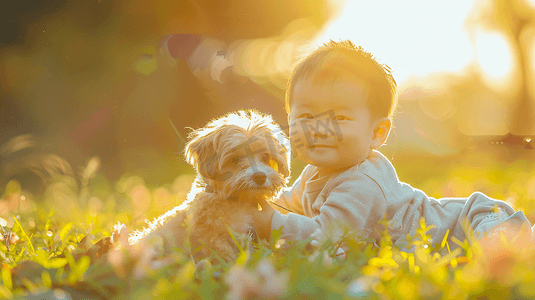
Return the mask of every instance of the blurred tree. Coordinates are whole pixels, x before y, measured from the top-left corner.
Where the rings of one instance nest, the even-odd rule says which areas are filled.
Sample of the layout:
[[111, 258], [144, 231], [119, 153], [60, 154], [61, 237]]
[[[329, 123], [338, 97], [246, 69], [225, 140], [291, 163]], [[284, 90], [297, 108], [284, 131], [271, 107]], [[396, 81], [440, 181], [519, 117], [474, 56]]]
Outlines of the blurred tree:
[[266, 0], [254, 1], [236, 0], [216, 1], [208, 0], [156, 1], [134, 0], [120, 0], [114, 2], [115, 10], [120, 14], [121, 26], [125, 35], [130, 35], [134, 32], [139, 35], [158, 33], [157, 39], [167, 34], [197, 34], [209, 36], [230, 42], [237, 39], [243, 39], [264, 38], [279, 35], [287, 25], [295, 19], [306, 18], [319, 29], [334, 16], [339, 5], [332, 5], [336, 1], [328, 0], [297, 0], [289, 2], [282, 0]]
[[[343, 1], [325, 0], [298, 0], [294, 1], [270, 0], [249, 1], [243, 0], [214, 1], [202, 0], [102, 0], [86, 1], [64, 0], [45, 0], [24, 10], [27, 1], [6, 3], [0, 12], [2, 30], [0, 56], [0, 145], [19, 135], [30, 133], [42, 138], [52, 145], [50, 151], [64, 157], [74, 167], [83, 164], [93, 155], [102, 158], [102, 171], [111, 181], [127, 172], [136, 172], [151, 182], [168, 182], [185, 168], [179, 155], [181, 146], [171, 122], [182, 135], [186, 126], [195, 127], [201, 126], [210, 119], [230, 110], [254, 107], [272, 113], [279, 111], [283, 114], [282, 91], [275, 91], [255, 80], [236, 76], [225, 82], [225, 74], [215, 80], [200, 80], [191, 68], [195, 64], [184, 59], [190, 55], [184, 47], [173, 48], [180, 50], [174, 63], [155, 62], [158, 55], [158, 41], [168, 34], [194, 34], [215, 39], [227, 47], [237, 41], [247, 40], [243, 48], [252, 53], [258, 50], [248, 48], [253, 41], [266, 40], [275, 43], [283, 42], [278, 37], [298, 31], [289, 25], [298, 20], [305, 20], [311, 24], [312, 32], [316, 33], [341, 10]], [[216, 64], [220, 69], [224, 53], [216, 52]]]
[[530, 36], [528, 29], [532, 27], [535, 21], [535, 9], [531, 4], [524, 0], [482, 0], [479, 4], [474, 5], [475, 9], [467, 20], [467, 24], [470, 29], [474, 29], [478, 27], [482, 27], [489, 30], [500, 32], [507, 38], [517, 62], [518, 74], [518, 92], [516, 96], [515, 106], [512, 112], [509, 116], [508, 125], [510, 133], [514, 135], [531, 136], [535, 135], [535, 127], [534, 108], [527, 83], [530, 77], [530, 62], [528, 54], [534, 37]]
[[43, 0], [41, 1], [4, 1], [2, 4], [2, 8], [0, 11], [0, 28], [3, 28], [0, 32], [0, 49], [9, 45], [23, 43], [25, 39], [26, 28], [30, 23], [51, 13], [58, 9], [69, 0]]

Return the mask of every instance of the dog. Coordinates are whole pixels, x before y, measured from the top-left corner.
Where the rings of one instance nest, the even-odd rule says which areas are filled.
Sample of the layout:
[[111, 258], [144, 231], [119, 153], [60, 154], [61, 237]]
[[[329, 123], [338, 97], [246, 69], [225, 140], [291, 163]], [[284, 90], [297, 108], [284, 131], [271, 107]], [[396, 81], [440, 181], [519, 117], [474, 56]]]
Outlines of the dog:
[[258, 209], [258, 200], [263, 198], [268, 201], [277, 198], [283, 188], [287, 185], [290, 173], [290, 153], [286, 136], [270, 116], [255, 110], [241, 110], [210, 121], [205, 127], [193, 131], [189, 134], [184, 153], [186, 161], [195, 169], [196, 177], [185, 202], [160, 216], [145, 228], [130, 235], [128, 241], [131, 246], [143, 242], [152, 248], [154, 257], [165, 257], [176, 249], [183, 249], [189, 246], [194, 257], [209, 257], [214, 250], [219, 256], [227, 261], [235, 259], [238, 249], [230, 234], [229, 230], [236, 236], [250, 236], [254, 233], [253, 222], [250, 212], [254, 209]]

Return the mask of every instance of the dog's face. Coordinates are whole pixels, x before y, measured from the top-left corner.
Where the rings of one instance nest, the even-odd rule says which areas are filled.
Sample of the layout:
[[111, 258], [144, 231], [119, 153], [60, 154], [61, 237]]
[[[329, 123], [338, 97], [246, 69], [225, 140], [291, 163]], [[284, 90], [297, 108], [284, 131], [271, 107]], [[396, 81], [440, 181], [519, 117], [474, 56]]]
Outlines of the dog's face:
[[186, 146], [185, 151], [186, 159], [195, 169], [209, 190], [219, 194], [223, 198], [229, 198], [239, 196], [252, 199], [256, 196], [275, 197], [286, 185], [289, 174], [289, 152], [286, 147], [288, 143], [284, 134], [270, 117], [255, 111], [240, 111], [212, 121], [203, 128], [193, 131], [190, 135], [190, 140]]

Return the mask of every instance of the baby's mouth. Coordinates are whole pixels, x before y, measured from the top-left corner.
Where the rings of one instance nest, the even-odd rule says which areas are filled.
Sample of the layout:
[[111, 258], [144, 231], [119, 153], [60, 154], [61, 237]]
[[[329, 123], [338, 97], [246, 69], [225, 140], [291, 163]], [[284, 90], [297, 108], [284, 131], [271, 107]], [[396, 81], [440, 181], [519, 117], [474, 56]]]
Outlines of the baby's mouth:
[[317, 149], [317, 150], [324, 149], [334, 148], [333, 146], [325, 145], [312, 145], [314, 146], [310, 146], [309, 149], [313, 151]]

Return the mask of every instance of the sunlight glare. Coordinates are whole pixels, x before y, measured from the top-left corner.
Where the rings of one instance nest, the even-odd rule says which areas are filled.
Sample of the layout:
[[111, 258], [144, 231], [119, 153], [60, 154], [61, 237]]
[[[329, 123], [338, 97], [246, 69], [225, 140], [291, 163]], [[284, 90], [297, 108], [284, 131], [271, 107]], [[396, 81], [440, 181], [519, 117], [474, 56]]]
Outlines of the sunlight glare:
[[349, 1], [342, 15], [327, 28], [323, 35], [316, 40], [313, 44], [321, 44], [330, 40], [350, 39], [357, 45], [361, 46], [392, 68], [396, 81], [400, 83], [413, 76], [419, 76], [440, 71], [447, 71], [454, 72], [461, 71], [472, 59], [472, 49], [467, 33], [463, 27], [463, 22], [470, 11], [472, 5], [471, 1], [457, 0], [445, 2], [425, 1], [380, 1], [376, 2], [359, 0]]
[[497, 79], [508, 75], [512, 69], [512, 57], [511, 52], [504, 38], [500, 35], [496, 33], [478, 32], [475, 49], [476, 53], [476, 58], [482, 69], [489, 76]]

